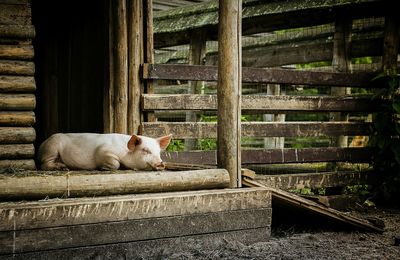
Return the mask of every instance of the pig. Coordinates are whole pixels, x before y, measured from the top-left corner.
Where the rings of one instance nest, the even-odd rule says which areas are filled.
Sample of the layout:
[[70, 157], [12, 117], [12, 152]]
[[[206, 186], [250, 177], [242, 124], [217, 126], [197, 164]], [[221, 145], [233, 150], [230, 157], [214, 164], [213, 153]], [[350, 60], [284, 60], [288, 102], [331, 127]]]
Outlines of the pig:
[[77, 133], [59, 133], [51, 136], [40, 145], [38, 153], [38, 158], [41, 170], [66, 170], [70, 169], [81, 170], [93, 170], [97, 169], [104, 170], [116, 170], [122, 168], [137, 170], [164, 170], [165, 166], [160, 157], [160, 151], [166, 149], [170, 142], [172, 135], [155, 138], [137, 135], [111, 134]]

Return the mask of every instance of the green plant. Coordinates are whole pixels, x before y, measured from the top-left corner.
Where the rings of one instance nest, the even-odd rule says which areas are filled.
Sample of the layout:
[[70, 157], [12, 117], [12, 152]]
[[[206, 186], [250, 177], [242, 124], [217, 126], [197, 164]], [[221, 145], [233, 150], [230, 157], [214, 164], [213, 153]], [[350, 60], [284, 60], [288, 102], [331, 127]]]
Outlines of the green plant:
[[172, 140], [166, 150], [171, 152], [176, 151], [183, 151], [184, 149], [184, 141], [180, 139], [175, 139], [173, 140]]
[[396, 198], [400, 195], [400, 100], [398, 92], [399, 90], [399, 75], [392, 73], [382, 73], [372, 81], [380, 87], [380, 91], [374, 96], [386, 99], [387, 101], [384, 111], [374, 114], [373, 118], [374, 126], [374, 130], [373, 134], [370, 138], [369, 145], [377, 148], [374, 157], [373, 165], [375, 170], [379, 173], [380, 179], [380, 185], [378, 191], [379, 198], [383, 198], [385, 202], [394, 202]]
[[217, 140], [215, 139], [200, 139], [198, 144], [201, 151], [202, 150], [216, 150], [217, 148]]

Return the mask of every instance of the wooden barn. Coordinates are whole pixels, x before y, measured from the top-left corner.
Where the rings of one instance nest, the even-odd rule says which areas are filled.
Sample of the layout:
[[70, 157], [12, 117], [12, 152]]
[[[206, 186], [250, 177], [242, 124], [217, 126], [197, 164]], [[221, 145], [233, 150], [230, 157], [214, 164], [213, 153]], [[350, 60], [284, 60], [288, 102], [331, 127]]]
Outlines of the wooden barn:
[[[154, 247], [184, 247], [185, 241], [196, 241], [208, 245], [236, 239], [248, 244], [270, 238], [273, 203], [286, 206], [311, 210], [318, 215], [371, 231], [382, 231], [372, 224], [293, 196], [283, 190], [310, 188], [336, 189], [348, 185], [376, 183], [377, 178], [370, 166], [375, 148], [357, 144], [374, 133], [372, 114], [386, 109], [386, 98], [372, 98], [380, 86], [373, 80], [378, 74], [397, 71], [399, 46], [399, 19], [383, 0], [318, 0], [304, 1], [214, 0], [210, 1], [116, 0], [55, 1], [45, 0], [0, 0], [0, 202], [0, 258], [53, 258], [95, 257], [107, 254], [117, 257], [139, 258]], [[38, 170], [34, 155], [42, 141], [57, 132], [83, 132], [141, 134], [155, 137], [172, 133], [175, 142], [161, 156], [168, 166], [165, 172], [105, 171], [85, 171], [47, 172]]]

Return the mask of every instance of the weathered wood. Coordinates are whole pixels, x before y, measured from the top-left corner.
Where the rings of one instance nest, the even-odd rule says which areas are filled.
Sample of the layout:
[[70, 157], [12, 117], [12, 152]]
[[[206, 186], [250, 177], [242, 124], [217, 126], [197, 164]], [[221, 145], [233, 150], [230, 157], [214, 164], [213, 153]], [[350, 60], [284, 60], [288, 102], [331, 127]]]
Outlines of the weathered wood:
[[285, 191], [269, 187], [256, 181], [246, 178], [243, 182], [247, 185], [253, 187], [261, 187], [268, 188], [272, 193], [272, 197], [273, 203], [299, 210], [305, 210], [311, 213], [318, 214], [316, 215], [327, 217], [332, 220], [336, 220], [339, 223], [344, 223], [357, 228], [367, 231], [372, 232], [383, 233], [383, 229], [380, 227], [378, 227], [367, 221], [333, 209], [327, 208], [315, 202], [303, 198]]
[[77, 259], [84, 258], [88, 259], [99, 258], [106, 258], [111, 256], [115, 259], [131, 259], [154, 258], [160, 255], [164, 252], [172, 250], [176, 250], [176, 252], [188, 252], [193, 249], [193, 245], [197, 245], [200, 248], [206, 248], [211, 251], [214, 250], [218, 251], [221, 247], [226, 245], [226, 241], [240, 241], [240, 243], [247, 245], [252, 245], [256, 243], [269, 241], [271, 231], [271, 227], [264, 227], [260, 228], [255, 228], [240, 230], [233, 230], [225, 232], [191, 235], [148, 240], [120, 243], [82, 247], [43, 251], [19, 254], [15, 253], [6, 257], [14, 259]]
[[0, 111], [0, 126], [32, 126], [36, 121], [34, 112], [8, 111]]
[[[312, 85], [327, 86], [369, 87], [371, 87], [371, 79], [375, 76], [371, 73], [363, 72], [358, 72], [349, 74], [334, 72], [324, 72], [304, 70], [280, 69], [268, 69], [243, 67], [243, 71], [242, 82], [256, 83], [287, 84]], [[184, 80], [194, 80], [217, 81], [218, 77], [217, 67], [213, 66], [179, 65], [165, 64], [143, 64], [143, 79], [150, 79]]]
[[32, 60], [34, 55], [33, 45], [0, 45], [0, 59], [4, 59], [25, 60]]
[[113, 69], [114, 99], [113, 103], [114, 111], [114, 132], [118, 133], [127, 134], [127, 124], [128, 102], [128, 63], [127, 59], [128, 55], [127, 28], [127, 23], [126, 18], [127, 16], [126, 1], [122, 0], [115, 1], [112, 1], [113, 23], [113, 35], [114, 39], [113, 44]]
[[106, 84], [103, 90], [103, 133], [114, 133], [114, 92], [114, 68], [114, 57], [113, 59], [114, 53], [113, 49], [114, 41], [114, 35], [113, 28], [114, 24], [113, 20], [113, 10], [112, 6], [114, 1], [106, 1], [105, 8], [105, 14], [104, 14], [106, 21], [108, 34], [107, 51], [106, 59], [105, 64], [106, 64], [105, 68], [106, 74], [105, 78]]
[[0, 74], [13, 75], [20, 75], [33, 76], [35, 71], [35, 67], [33, 62], [24, 61], [6, 60], [0, 60]]
[[30, 39], [34, 38], [35, 36], [35, 31], [34, 26], [30, 25], [0, 25], [0, 36], [6, 38]]
[[249, 210], [227, 211], [213, 213], [173, 216], [165, 218], [147, 218], [104, 223], [98, 223], [50, 228], [15, 231], [5, 231], [0, 238], [0, 254], [10, 254], [43, 250], [49, 250], [87, 246], [102, 245], [116, 243], [122, 243], [181, 236], [196, 235], [262, 228], [270, 227], [271, 223], [271, 208], [262, 208]]
[[35, 149], [33, 144], [15, 144], [3, 145], [4, 144], [0, 145], [0, 159], [18, 159], [33, 158], [35, 153]]
[[31, 127], [0, 127], [0, 144], [7, 144], [28, 143], [32, 143], [35, 141], [36, 135], [35, 129]]
[[[240, 189], [207, 190], [161, 193], [125, 195], [89, 198], [51, 199], [45, 201], [23, 202], [12, 202], [0, 203], [0, 231], [46, 228], [63, 226], [80, 225], [94, 223], [103, 223], [112, 221], [135, 220], [146, 218], [160, 218], [164, 217], [215, 212], [245, 210], [271, 207], [270, 192], [262, 188]], [[162, 207], [162, 210], [148, 210], [154, 209]]]
[[[254, 111], [259, 110], [271, 112], [286, 111], [322, 111], [326, 112], [333, 111], [368, 112], [380, 111], [384, 109], [386, 103], [384, 100], [374, 99], [370, 96], [350, 96], [338, 97], [316, 96], [281, 96], [259, 95], [242, 95], [242, 112], [247, 110]], [[217, 106], [217, 95], [206, 95], [174, 94], [170, 95], [160, 94], [144, 94], [142, 97], [142, 105], [144, 110], [216, 110]]]
[[129, 0], [127, 5], [128, 23], [128, 46], [129, 52], [128, 67], [129, 71], [128, 76], [128, 97], [127, 130], [129, 134], [138, 134], [138, 130], [141, 122], [140, 99], [140, 95], [144, 88], [143, 84], [140, 80], [140, 64], [143, 63], [143, 43], [144, 39], [143, 30], [143, 9], [141, 5], [142, 1], [138, 0]]
[[223, 169], [208, 169], [210, 170], [187, 171], [142, 172], [128, 171], [119, 174], [89, 171], [67, 172], [63, 173], [41, 172], [32, 175], [22, 176], [17, 178], [5, 175], [1, 176], [0, 189], [0, 198], [23, 198], [27, 199], [53, 197], [68, 197], [99, 196], [119, 194], [158, 192], [189, 190], [211, 189], [216, 188], [226, 188], [229, 184], [229, 176], [227, 171]]
[[241, 79], [242, 75], [241, 58], [241, 44], [242, 0], [233, 1], [225, 0], [220, 0], [218, 12], [218, 44], [219, 48], [218, 69], [218, 83], [221, 88], [217, 88], [218, 104], [217, 147], [217, 161], [218, 167], [227, 169], [230, 175], [230, 187], [241, 187], [241, 154], [240, 150], [241, 144]]
[[[379, 16], [384, 13], [384, 7], [380, 1], [360, 1], [348, 0], [339, 2], [334, 0], [324, 1], [311, 1], [306, 4], [301, 0], [296, 1], [276, 2], [261, 2], [255, 3], [251, 1], [245, 1], [243, 5], [243, 35], [267, 32], [296, 27], [297, 28], [318, 24], [326, 24], [334, 22], [340, 12], [342, 15], [344, 10], [348, 17], [355, 18], [362, 17]], [[208, 35], [209, 39], [216, 39], [218, 22], [218, 4], [216, 0], [199, 5], [176, 8], [172, 11], [171, 10], [158, 12], [154, 20], [155, 46], [157, 48], [184, 44], [189, 42], [190, 36], [189, 31], [194, 28], [207, 28], [209, 32]]]
[[0, 110], [34, 110], [34, 109], [36, 105], [36, 99], [34, 94], [0, 94]]
[[371, 172], [327, 172], [323, 173], [310, 173], [292, 174], [270, 175], [257, 175], [255, 180], [266, 186], [271, 187], [278, 189], [287, 190], [309, 188], [317, 188], [340, 187], [351, 185], [376, 184], [378, 177], [375, 173]]
[[[372, 128], [372, 123], [342, 122], [245, 122], [241, 124], [242, 126], [242, 135], [248, 137], [290, 137], [299, 136], [310, 137], [325, 136], [354, 135], [367, 135], [371, 134]], [[217, 124], [213, 123], [197, 122], [198, 123], [188, 122], [153, 122], [151, 123], [143, 123], [142, 126], [143, 134], [150, 136], [160, 136], [171, 133], [174, 135], [174, 138], [217, 138]]]
[[10, 169], [11, 171], [16, 170], [36, 170], [36, 167], [35, 162], [33, 159], [17, 160], [10, 160], [4, 159], [6, 160], [0, 160], [0, 169]]
[[1, 3], [0, 14], [0, 24], [5, 25], [30, 25], [32, 24], [31, 13], [31, 9], [29, 4], [17, 4]]
[[0, 92], [19, 92], [30, 93], [35, 91], [36, 90], [36, 86], [35, 82], [34, 77], [14, 76], [5, 76], [1, 75], [0, 78]]
[[400, 32], [400, 27], [399, 22], [397, 18], [397, 14], [390, 13], [389, 15], [385, 16], [385, 22], [384, 39], [383, 44], [382, 67], [382, 71], [388, 74], [396, 75], [398, 70], [397, 67], [397, 63], [399, 50]]
[[[335, 162], [340, 161], [353, 162], [371, 162], [373, 154], [373, 150], [370, 148], [340, 148], [331, 147], [327, 148], [307, 148], [297, 149], [293, 148], [277, 149], [242, 150], [242, 165], [267, 164], [295, 163], [318, 162]], [[191, 151], [189, 152], [164, 152], [161, 154], [163, 161], [174, 163], [188, 163], [206, 165], [216, 165], [216, 151]]]

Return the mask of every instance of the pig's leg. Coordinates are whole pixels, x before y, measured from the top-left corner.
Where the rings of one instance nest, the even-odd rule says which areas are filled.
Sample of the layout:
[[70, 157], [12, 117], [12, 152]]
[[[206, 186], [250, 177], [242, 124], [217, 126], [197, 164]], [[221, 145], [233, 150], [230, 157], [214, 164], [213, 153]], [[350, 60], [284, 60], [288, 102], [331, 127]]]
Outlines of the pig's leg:
[[95, 155], [96, 165], [98, 169], [103, 170], [116, 170], [120, 168], [120, 162], [118, 156], [117, 156], [109, 149], [108, 149], [107, 145], [105, 145], [100, 147], [96, 150]]
[[43, 170], [68, 170], [68, 168], [65, 164], [60, 161], [58, 151], [46, 151], [42, 156], [41, 163], [41, 167], [39, 167]]

